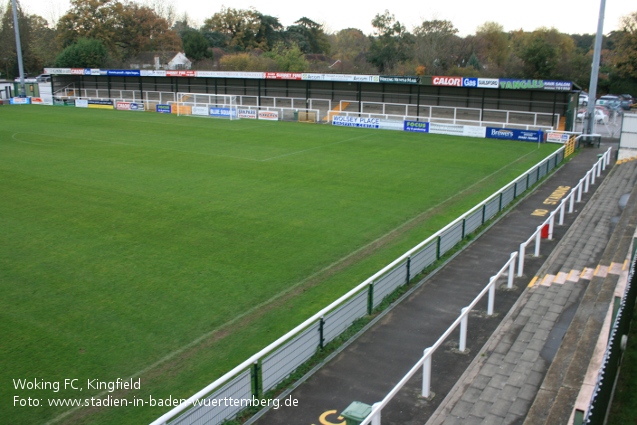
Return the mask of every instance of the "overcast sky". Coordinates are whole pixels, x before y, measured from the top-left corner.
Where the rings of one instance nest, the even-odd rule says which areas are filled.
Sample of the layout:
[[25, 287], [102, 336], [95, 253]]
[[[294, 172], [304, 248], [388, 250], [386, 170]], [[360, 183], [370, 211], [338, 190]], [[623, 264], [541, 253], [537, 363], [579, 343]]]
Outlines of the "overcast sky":
[[[285, 27], [302, 17], [306, 17], [324, 25], [330, 33], [346, 28], [357, 28], [368, 34], [372, 33], [371, 22], [375, 15], [384, 13], [387, 9], [410, 31], [424, 21], [436, 19], [451, 21], [462, 36], [474, 34], [477, 27], [490, 20], [502, 25], [505, 31], [521, 29], [531, 31], [543, 26], [555, 28], [561, 32], [570, 34], [597, 33], [600, 0], [535, 0], [527, 3], [497, 0], [470, 1], [464, 0], [432, 2], [400, 1], [394, 3], [376, 0], [358, 1], [331, 0], [263, 2], [251, 0], [236, 0], [221, 2], [206, 0], [158, 0], [174, 5], [179, 16], [186, 12], [199, 26], [207, 18], [220, 11], [224, 5], [236, 9], [247, 9], [253, 7], [261, 13], [277, 17]], [[20, 0], [21, 6], [30, 13], [35, 13], [49, 20], [61, 17], [71, 5], [67, 0]], [[606, 0], [604, 34], [619, 28], [619, 21], [621, 17], [637, 11], [637, 3], [633, 0]], [[142, 4], [153, 0], [137, 0]]]

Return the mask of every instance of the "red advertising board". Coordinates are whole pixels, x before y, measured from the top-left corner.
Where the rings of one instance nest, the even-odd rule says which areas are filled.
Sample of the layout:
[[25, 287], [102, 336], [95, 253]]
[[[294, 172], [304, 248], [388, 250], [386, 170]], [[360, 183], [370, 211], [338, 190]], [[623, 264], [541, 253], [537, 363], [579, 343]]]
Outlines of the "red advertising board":
[[439, 76], [433, 76], [432, 79], [432, 84], [438, 86], [449, 86], [462, 87], [462, 77]]
[[196, 71], [192, 70], [170, 70], [166, 71], [166, 76], [169, 77], [195, 77], [196, 75]]
[[302, 80], [302, 73], [292, 73], [272, 72], [266, 72], [266, 74], [265, 78], [268, 79], [289, 80]]

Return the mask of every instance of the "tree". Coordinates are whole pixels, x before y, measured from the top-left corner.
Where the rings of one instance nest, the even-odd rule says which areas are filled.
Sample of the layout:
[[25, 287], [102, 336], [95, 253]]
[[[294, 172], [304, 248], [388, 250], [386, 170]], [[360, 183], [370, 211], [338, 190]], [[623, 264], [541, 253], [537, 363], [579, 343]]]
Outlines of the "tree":
[[304, 53], [329, 54], [330, 48], [329, 40], [323, 29], [323, 26], [305, 17], [303, 17], [295, 22], [295, 25], [291, 26], [286, 29], [286, 39], [292, 44], [297, 44]]
[[496, 74], [501, 73], [511, 55], [511, 49], [508, 36], [504, 31], [502, 25], [494, 22], [486, 22], [477, 28], [476, 32], [475, 43], [474, 43], [478, 58], [489, 70], [494, 70]]
[[160, 16], [152, 9], [146, 6], [141, 6], [136, 3], [122, 3], [117, 0], [71, 0], [71, 8], [60, 19], [57, 26], [58, 32], [58, 39], [63, 47], [69, 46], [81, 38], [101, 40], [113, 58], [124, 58], [136, 55], [142, 51], [181, 50], [181, 40], [176, 32], [170, 28], [171, 24], [168, 20]]
[[623, 17], [621, 22], [622, 26], [619, 33], [613, 62], [619, 76], [623, 78], [633, 79], [637, 79], [637, 12], [634, 12], [627, 16]]
[[[56, 49], [53, 43], [55, 32], [48, 25], [47, 21], [37, 15], [26, 15], [17, 1], [17, 13], [24, 69], [27, 74], [37, 74], [41, 73], [43, 66], [52, 64]], [[0, 9], [0, 55], [0, 70], [6, 78], [13, 78], [19, 76], [12, 4], [8, 2], [6, 8]]]
[[433, 20], [429, 21], [425, 21], [413, 30], [416, 38], [415, 45], [415, 58], [418, 63], [423, 64], [430, 73], [435, 74], [444, 73], [452, 66], [458, 64], [458, 49], [456, 48], [458, 31], [450, 21], [444, 20]]
[[212, 58], [212, 53], [208, 50], [209, 46], [208, 41], [200, 31], [195, 30], [191, 30], [184, 33], [182, 37], [184, 52], [188, 58], [197, 61], [207, 58]]
[[216, 13], [210, 18], [206, 19], [201, 31], [221, 34], [227, 37], [228, 41], [228, 47], [238, 51], [244, 51], [263, 47], [263, 40], [258, 40], [257, 37], [261, 28], [261, 14], [252, 8], [247, 10], [243, 9], [223, 8], [220, 12]]
[[302, 72], [307, 71], [309, 67], [309, 63], [305, 58], [303, 53], [298, 45], [289, 46], [283, 43], [278, 43], [272, 51], [263, 54], [264, 57], [272, 59], [276, 64], [279, 71], [288, 72]]
[[370, 47], [370, 39], [359, 29], [348, 28], [340, 31], [330, 37], [331, 47], [330, 51], [335, 59], [352, 61], [359, 57], [359, 55], [367, 53]]
[[395, 20], [395, 17], [386, 10], [384, 14], [377, 14], [372, 21], [372, 25], [375, 30], [371, 42], [370, 49], [368, 55], [368, 60], [378, 68], [381, 73], [390, 71], [400, 62], [408, 60], [412, 57], [411, 47], [414, 43], [413, 37], [400, 22]]
[[104, 67], [108, 61], [108, 52], [101, 40], [81, 38], [76, 42], [63, 50], [56, 59], [55, 64], [56, 67], [74, 68], [97, 68]]

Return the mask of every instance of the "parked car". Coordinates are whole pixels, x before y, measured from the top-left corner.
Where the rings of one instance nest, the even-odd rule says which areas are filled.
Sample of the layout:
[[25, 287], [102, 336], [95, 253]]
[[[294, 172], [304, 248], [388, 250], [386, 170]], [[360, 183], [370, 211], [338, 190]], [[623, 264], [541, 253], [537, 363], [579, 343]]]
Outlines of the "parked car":
[[578, 102], [580, 106], [587, 106], [588, 104], [589, 98], [588, 94], [584, 92], [580, 92], [579, 97], [579, 102]]
[[623, 95], [619, 95], [620, 103], [621, 108], [624, 110], [630, 110], [631, 108], [635, 103], [635, 99], [629, 94], [621, 94]]
[[[598, 107], [596, 107], [595, 112], [595, 121], [596, 123], [600, 123], [607, 124], [609, 121], [609, 115], [602, 109]], [[587, 111], [587, 109], [580, 109], [577, 114], [577, 118], [576, 116], [577, 121], [583, 121], [586, 115]]]

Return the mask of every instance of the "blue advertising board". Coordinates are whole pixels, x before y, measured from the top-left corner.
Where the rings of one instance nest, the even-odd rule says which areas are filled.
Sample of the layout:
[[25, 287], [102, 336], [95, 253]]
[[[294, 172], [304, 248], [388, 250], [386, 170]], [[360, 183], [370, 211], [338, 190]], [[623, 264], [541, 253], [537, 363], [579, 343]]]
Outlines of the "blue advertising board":
[[105, 75], [112, 76], [125, 76], [123, 77], [129, 76], [133, 77], [136, 76], [140, 76], [140, 70], [107, 70], [107, 74]]
[[212, 117], [227, 118], [233, 117], [234, 119], [236, 116], [236, 110], [234, 109], [228, 108], [210, 107], [210, 111], [209, 115]]
[[429, 131], [429, 124], [428, 122], [424, 122], [414, 121], [405, 120], [404, 123], [404, 131], [413, 132], [419, 132], [428, 133]]
[[161, 113], [166, 113], [170, 114], [172, 112], [171, 105], [169, 104], [157, 104], [156, 107], [156, 112]]
[[542, 141], [543, 136], [541, 131], [525, 130], [514, 129], [498, 128], [487, 127], [486, 138], [509, 140], [525, 141], [530, 142], [538, 142]]

